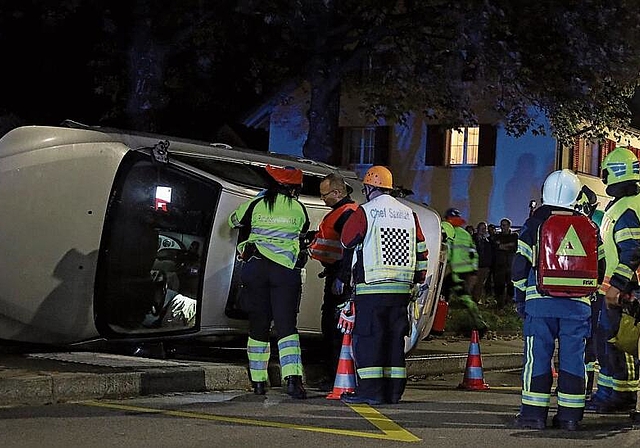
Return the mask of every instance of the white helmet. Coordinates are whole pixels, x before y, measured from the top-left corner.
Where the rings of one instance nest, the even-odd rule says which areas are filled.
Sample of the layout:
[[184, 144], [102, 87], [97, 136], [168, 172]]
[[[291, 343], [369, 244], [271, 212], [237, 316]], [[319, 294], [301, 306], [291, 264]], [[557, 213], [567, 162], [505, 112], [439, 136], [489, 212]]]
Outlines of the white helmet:
[[564, 169], [555, 171], [548, 175], [543, 185], [542, 196], [543, 205], [548, 205], [569, 208], [573, 208], [578, 196], [581, 191], [582, 186], [581, 182], [575, 173], [567, 169]]

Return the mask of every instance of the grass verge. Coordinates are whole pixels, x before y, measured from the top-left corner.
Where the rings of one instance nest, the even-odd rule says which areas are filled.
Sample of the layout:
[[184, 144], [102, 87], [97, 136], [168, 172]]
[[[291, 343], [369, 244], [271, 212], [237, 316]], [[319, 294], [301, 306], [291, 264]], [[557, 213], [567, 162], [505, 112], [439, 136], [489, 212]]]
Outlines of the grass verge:
[[[479, 310], [490, 331], [500, 334], [522, 334], [522, 321], [516, 312], [514, 306], [507, 306], [503, 309], [497, 309], [488, 306], [480, 305]], [[468, 311], [463, 308], [456, 308], [450, 307], [446, 322], [445, 333], [461, 335], [468, 333], [470, 328]]]

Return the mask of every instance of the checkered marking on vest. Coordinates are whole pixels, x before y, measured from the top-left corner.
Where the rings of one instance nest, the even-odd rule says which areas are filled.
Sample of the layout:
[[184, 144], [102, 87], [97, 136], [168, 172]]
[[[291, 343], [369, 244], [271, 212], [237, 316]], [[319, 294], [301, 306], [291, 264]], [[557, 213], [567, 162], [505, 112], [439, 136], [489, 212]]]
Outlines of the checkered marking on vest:
[[381, 241], [383, 260], [384, 265], [390, 265], [405, 266], [409, 265], [409, 232], [407, 229], [387, 228], [381, 228]]

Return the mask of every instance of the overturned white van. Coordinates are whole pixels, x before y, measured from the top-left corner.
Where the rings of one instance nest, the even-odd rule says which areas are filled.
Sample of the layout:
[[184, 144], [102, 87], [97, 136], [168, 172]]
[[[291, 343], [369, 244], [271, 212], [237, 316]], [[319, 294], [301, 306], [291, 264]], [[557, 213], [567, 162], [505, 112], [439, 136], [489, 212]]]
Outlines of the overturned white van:
[[[300, 199], [308, 209], [313, 230], [328, 210], [319, 196], [319, 183], [325, 175], [339, 169], [325, 164], [215, 144], [73, 124], [68, 127], [27, 126], [14, 129], [0, 139], [0, 339], [51, 344], [75, 344], [99, 340], [156, 340], [241, 335], [248, 331], [245, 316], [236, 307], [238, 264], [236, 256], [237, 231], [228, 227], [227, 218], [237, 205], [253, 196], [266, 186], [265, 164], [298, 166], [305, 174]], [[439, 297], [446, 255], [442, 250], [439, 215], [429, 207], [403, 199], [418, 213], [428, 244], [430, 258], [427, 284], [415, 303], [407, 308], [412, 330], [406, 341], [407, 352], [430, 331]], [[310, 260], [303, 271], [304, 279], [298, 326], [302, 335], [320, 334], [320, 311], [323, 289], [320, 263]], [[354, 190], [354, 200], [362, 201], [360, 182], [352, 171], [340, 171]]]

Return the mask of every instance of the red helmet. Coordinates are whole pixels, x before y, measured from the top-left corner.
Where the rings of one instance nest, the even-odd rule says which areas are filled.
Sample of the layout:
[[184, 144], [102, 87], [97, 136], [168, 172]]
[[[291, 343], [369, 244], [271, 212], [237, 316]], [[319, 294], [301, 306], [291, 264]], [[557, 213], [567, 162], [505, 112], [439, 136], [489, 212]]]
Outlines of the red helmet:
[[445, 218], [458, 217], [462, 217], [462, 214], [459, 209], [455, 208], [449, 208], [445, 213]]
[[456, 208], [449, 208], [445, 213], [445, 221], [450, 223], [456, 227], [461, 227], [466, 224], [466, 220], [462, 216], [462, 214], [460, 210]]
[[303, 178], [303, 174], [301, 170], [290, 166], [282, 167], [275, 167], [270, 165], [266, 165], [265, 169], [272, 178], [277, 182], [284, 185], [301, 185]]

